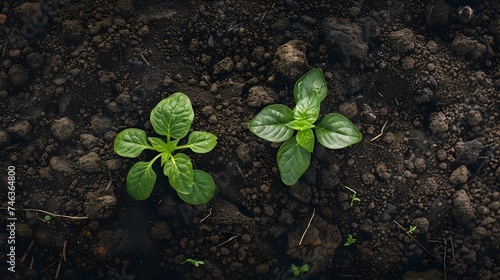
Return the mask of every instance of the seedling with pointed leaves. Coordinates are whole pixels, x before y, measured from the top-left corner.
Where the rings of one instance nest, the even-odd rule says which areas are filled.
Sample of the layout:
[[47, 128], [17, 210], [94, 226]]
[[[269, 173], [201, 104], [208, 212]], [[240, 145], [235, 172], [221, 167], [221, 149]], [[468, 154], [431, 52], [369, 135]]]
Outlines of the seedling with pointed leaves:
[[294, 185], [309, 167], [316, 139], [324, 146], [330, 149], [341, 149], [359, 142], [362, 136], [356, 127], [343, 115], [336, 113], [328, 114], [317, 124], [320, 113], [320, 105], [327, 95], [327, 86], [323, 71], [316, 67], [304, 75], [295, 84], [293, 92], [296, 105], [293, 110], [284, 105], [276, 104], [267, 106], [252, 119], [249, 124], [249, 130], [259, 137], [272, 142], [283, 142], [277, 154], [277, 161], [282, 181], [289, 186]]

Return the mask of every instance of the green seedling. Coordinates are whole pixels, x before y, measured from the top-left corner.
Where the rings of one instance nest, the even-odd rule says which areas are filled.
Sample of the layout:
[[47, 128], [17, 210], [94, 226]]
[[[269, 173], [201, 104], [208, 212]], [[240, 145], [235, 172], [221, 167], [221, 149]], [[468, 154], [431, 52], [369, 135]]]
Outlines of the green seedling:
[[352, 208], [355, 201], [360, 202], [360, 200], [357, 196], [356, 198], [356, 193], [353, 193], [352, 198], [350, 202], [350, 207]]
[[190, 263], [196, 267], [198, 267], [203, 264], [204, 264], [204, 261], [196, 260], [189, 258], [185, 260], [180, 264]]
[[328, 114], [316, 125], [320, 111], [320, 104], [327, 95], [327, 85], [322, 69], [316, 68], [308, 72], [297, 81], [293, 90], [296, 105], [293, 110], [282, 104], [275, 104], [267, 106], [252, 119], [249, 124], [249, 130], [259, 137], [272, 142], [284, 142], [280, 147], [276, 157], [282, 181], [289, 186], [295, 184], [308, 168], [315, 143], [315, 137], [324, 146], [330, 149], [341, 149], [359, 142], [362, 136], [356, 127], [345, 117], [337, 113]]
[[414, 233], [413, 232], [416, 228], [417, 230], [417, 226], [412, 226], [410, 225], [408, 230], [405, 232], [410, 235]]
[[309, 269], [309, 268], [308, 264], [305, 264], [299, 267], [293, 264], [292, 263], [290, 269], [289, 267], [289, 272], [292, 272], [295, 277], [299, 276], [299, 275], [308, 271]]
[[354, 239], [352, 235], [351, 234], [347, 234], [346, 241], [344, 244], [344, 246], [349, 246], [354, 243], [355, 243], [357, 239]]
[[175, 151], [189, 149], [196, 153], [206, 153], [210, 151], [216, 146], [217, 138], [214, 134], [208, 132], [196, 131], [191, 132], [186, 144], [179, 144], [180, 140], [188, 135], [194, 116], [194, 112], [189, 97], [182, 93], [175, 93], [161, 101], [151, 110], [150, 121], [155, 132], [164, 137], [147, 137], [143, 130], [135, 128], [128, 128], [120, 132], [114, 140], [114, 149], [117, 154], [124, 157], [134, 158], [140, 155], [143, 150], [153, 150], [159, 153], [149, 162], [140, 161], [134, 164], [129, 171], [126, 179], [127, 189], [130, 196], [137, 200], [144, 200], [149, 197], [156, 182], [156, 174], [152, 167], [155, 160], [160, 159], [164, 174], [168, 177], [170, 185], [174, 188], [181, 199], [190, 204], [197, 205], [206, 203], [213, 197], [215, 190], [215, 184], [211, 175], [203, 171], [194, 169], [190, 158], [186, 154]]
[[48, 222], [48, 221], [52, 220], [52, 216], [50, 215], [45, 215], [44, 217], [44, 221]]

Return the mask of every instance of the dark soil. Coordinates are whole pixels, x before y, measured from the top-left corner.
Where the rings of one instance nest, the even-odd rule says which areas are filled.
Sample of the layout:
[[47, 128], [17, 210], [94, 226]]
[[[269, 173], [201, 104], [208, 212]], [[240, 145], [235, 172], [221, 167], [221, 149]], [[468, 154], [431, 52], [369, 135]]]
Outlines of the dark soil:
[[[491, 0], [379, 1], [269, 1], [55, 0], [23, 1], [5, 0], [0, 9], [0, 168], [2, 209], [8, 207], [9, 166], [15, 167], [15, 242], [15, 273], [8, 272], [8, 231], [1, 232], [0, 270], [5, 279], [251, 279], [291, 279], [290, 264], [310, 266], [301, 279], [500, 279], [500, 105], [499, 88], [500, 2]], [[192, 129], [210, 131], [218, 136], [218, 146], [207, 155], [191, 155], [197, 168], [210, 172], [218, 185], [215, 198], [206, 205], [195, 207], [183, 203], [161, 175], [149, 200], [133, 201], [126, 192], [125, 177], [135, 160], [122, 158], [113, 152], [113, 138], [124, 128], [137, 127], [154, 136], [148, 115], [157, 102], [174, 92], [184, 92], [191, 98], [196, 115]], [[274, 102], [293, 106], [293, 82], [313, 66], [324, 69], [330, 91], [322, 105], [322, 113], [339, 112], [350, 118], [363, 134], [363, 141], [345, 150], [328, 150], [317, 144], [309, 170], [295, 186], [287, 187], [280, 180], [275, 159], [278, 146], [251, 135], [246, 124], [265, 106]], [[198, 267], [182, 262], [188, 258], [205, 261]], [[344, 246], [348, 233], [358, 240], [352, 245]], [[69, 217], [52, 216], [48, 221], [40, 210]], [[8, 221], [9, 211], [1, 211], [1, 221]], [[350, 204], [354, 189], [360, 201]], [[410, 226], [418, 227], [412, 234], [405, 233]], [[150, 159], [152, 155], [144, 152], [141, 159]]]

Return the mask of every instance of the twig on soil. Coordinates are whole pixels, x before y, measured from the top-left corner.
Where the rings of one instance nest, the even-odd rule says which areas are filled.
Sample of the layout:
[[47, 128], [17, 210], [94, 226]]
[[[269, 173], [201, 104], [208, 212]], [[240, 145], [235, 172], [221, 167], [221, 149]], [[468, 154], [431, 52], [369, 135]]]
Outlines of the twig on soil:
[[31, 259], [30, 264], [28, 269], [31, 271], [32, 269], [33, 271], [34, 261], [34, 256], [32, 256]]
[[426, 19], [424, 26], [425, 27], [427, 26], [428, 22], [429, 19], [433, 11], [434, 7], [434, 5], [431, 5], [431, 8], [429, 9], [429, 13], [427, 14]]
[[67, 262], [67, 257], [66, 253], [67, 245], [67, 240], [65, 240], [63, 246], [62, 256], [64, 261]]
[[443, 266], [444, 276], [444, 280], [447, 280], [446, 267], [446, 263], [447, 247], [447, 242], [445, 241], [444, 253]]
[[209, 217], [212, 213], [212, 208], [209, 209], [209, 214], [207, 215], [198, 222], [201, 223]]
[[235, 235], [231, 237], [227, 240], [215, 246], [218, 247], [219, 247], [224, 245], [228, 243], [234, 239], [238, 237], [239, 237], [239, 235]]
[[58, 263], [56, 262], [54, 262], [52, 263], [46, 267], [41, 271], [40, 271], [39, 275], [42, 275], [43, 274], [50, 269], [55, 265]]
[[111, 170], [108, 168], [108, 170], [109, 178], [110, 178], [106, 188], [106, 190], [107, 192], [110, 187], [113, 181], [112, 178]]
[[210, 85], [211, 85], [213, 84], [209, 81], [209, 77], [208, 79], [207, 76], [203, 74], [202, 76], [206, 82]]
[[315, 209], [313, 209], [313, 212], [306, 228], [302, 235], [300, 240], [298, 244], [299, 246], [301, 245], [303, 240], [305, 236], [305, 235], [310, 227], [313, 219], [315, 215]]
[[454, 244], [452, 238], [452, 236], [450, 236], [450, 241], [452, 253], [452, 258], [454, 264], [455, 261], [455, 257]]
[[357, 194], [357, 192], [353, 189], [347, 186], [341, 185], [345, 188], [346, 188], [352, 192], [352, 193]]
[[388, 122], [389, 121], [386, 121], [383, 126], [381, 130], [380, 134], [379, 134], [370, 140], [372, 142], [377, 139], [381, 137], [383, 135], [384, 131], [385, 128]]
[[56, 271], [56, 273], [54, 279], [58, 279], [59, 277], [60, 272], [62, 265], [63, 258], [61, 257], [58, 264]]
[[146, 59], [142, 53], [139, 53], [139, 54], [141, 58], [145, 63], [146, 65], [150, 66], [150, 64]]
[[420, 243], [410, 234], [408, 232], [404, 227], [395, 220], [392, 221], [401, 228], [415, 243], [422, 249], [431, 256], [433, 256], [430, 251], [429, 251]]
[[33, 239], [28, 247], [28, 248], [19, 262], [19, 264], [22, 264], [27, 258], [29, 253], [32, 249], [34, 246], [35, 242]]
[[248, 185], [248, 183], [245, 176], [244, 175], [244, 174], [238, 164], [236, 162], [236, 166], [238, 171], [240, 175], [243, 179], [246, 185]]
[[[37, 209], [26, 208], [24, 209], [16, 209], [18, 210], [27, 211], [31, 211], [38, 212], [50, 215], [54, 217], [65, 218], [67, 219], [78, 220], [88, 219], [88, 217], [84, 216], [83, 217], [77, 216], [69, 216], [65, 215], [57, 214], [43, 210]], [[0, 209], [5, 210], [7, 210], [7, 208], [2, 208], [4, 207], [0, 208]]]

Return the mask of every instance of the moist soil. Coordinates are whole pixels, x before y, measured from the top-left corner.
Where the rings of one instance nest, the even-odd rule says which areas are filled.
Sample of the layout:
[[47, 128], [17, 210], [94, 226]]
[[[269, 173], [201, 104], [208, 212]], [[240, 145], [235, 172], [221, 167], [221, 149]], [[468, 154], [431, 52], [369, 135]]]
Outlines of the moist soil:
[[[15, 217], [15, 273], [8, 271], [10, 231], [1, 231], [0, 273], [6, 279], [291, 279], [290, 266], [308, 264], [309, 270], [296, 277], [302, 279], [500, 279], [500, 121], [499, 74], [500, 2], [491, 0], [379, 1], [256, 1], [63, 0], [23, 1], [4, 0], [0, 8], [0, 148], [2, 221]], [[208, 154], [190, 154], [196, 167], [212, 174], [218, 188], [212, 201], [202, 206], [189, 206], [178, 197], [157, 165], [158, 178], [152, 195], [146, 201], [135, 201], [127, 194], [125, 180], [128, 170], [138, 160], [119, 157], [113, 150], [113, 141], [118, 132], [128, 127], [142, 128], [151, 136], [155, 135], [149, 120], [150, 110], [161, 100], [176, 91], [189, 95], [196, 113], [192, 129], [212, 132], [219, 138], [216, 148]], [[328, 150], [316, 144], [309, 169], [296, 185], [287, 188], [281, 181], [275, 160], [279, 145], [260, 139], [248, 131], [248, 123], [265, 105], [278, 103], [293, 107], [293, 88], [295, 80], [314, 66], [324, 70], [329, 90], [320, 113], [340, 112], [350, 119], [363, 135], [363, 141], [344, 150]], [[205, 262], [198, 266], [183, 262], [189, 258]], [[357, 240], [352, 245], [344, 246], [349, 233]], [[9, 185], [15, 185], [15, 197], [8, 197]], [[138, 159], [149, 160], [154, 154], [144, 153]], [[14, 217], [6, 210], [14, 200]], [[15, 179], [9, 177], [8, 170], [15, 168]], [[360, 200], [351, 202], [354, 192]]]

